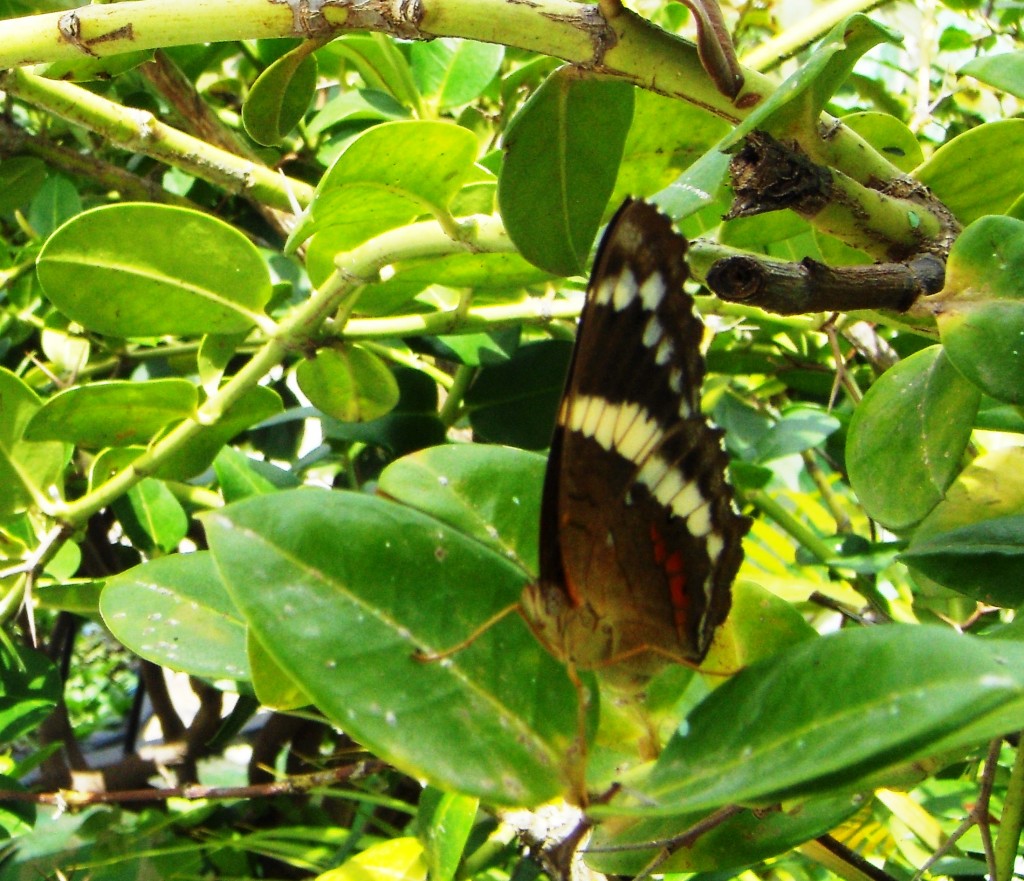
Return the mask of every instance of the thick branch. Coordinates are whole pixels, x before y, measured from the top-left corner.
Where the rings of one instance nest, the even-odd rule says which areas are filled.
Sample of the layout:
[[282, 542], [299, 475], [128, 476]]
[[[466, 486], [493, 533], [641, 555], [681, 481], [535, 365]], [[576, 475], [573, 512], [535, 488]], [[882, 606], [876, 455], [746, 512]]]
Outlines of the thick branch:
[[884, 263], [869, 265], [831, 267], [808, 258], [799, 263], [787, 263], [747, 256], [729, 257], [714, 263], [708, 272], [706, 280], [708, 287], [724, 300], [758, 306], [768, 311], [786, 315], [814, 312], [849, 311], [872, 309], [907, 310], [919, 296], [935, 293], [942, 289], [944, 281], [944, 264], [938, 257], [925, 253], [906, 263]]
[[937, 253], [944, 259], [959, 227], [947, 209], [935, 200], [927, 189], [911, 179], [902, 177], [887, 181], [874, 181], [868, 186], [836, 170], [814, 163], [797, 144], [780, 142], [765, 131], [755, 131], [748, 136], [730, 163], [730, 175], [735, 198], [727, 218], [745, 217], [788, 208], [810, 221], [818, 228], [879, 259], [901, 261], [923, 251]]

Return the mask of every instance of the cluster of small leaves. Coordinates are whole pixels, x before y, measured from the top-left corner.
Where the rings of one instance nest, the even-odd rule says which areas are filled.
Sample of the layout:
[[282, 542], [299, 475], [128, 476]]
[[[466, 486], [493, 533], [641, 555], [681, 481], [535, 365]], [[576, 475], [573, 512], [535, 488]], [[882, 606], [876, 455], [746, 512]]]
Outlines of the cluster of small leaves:
[[[282, 171], [275, 205], [198, 178], [186, 154], [175, 167], [118, 149], [115, 126], [88, 131], [31, 102], [12, 100], [0, 125], [0, 575], [7, 626], [0, 679], [6, 788], [82, 788], [75, 735], [59, 723], [88, 690], [63, 687], [111, 673], [67, 636], [71, 619], [101, 624], [143, 663], [190, 674], [213, 730], [176, 722], [185, 750], [176, 782], [220, 782], [218, 765], [197, 770], [260, 705], [273, 715], [257, 737], [249, 782], [266, 781], [266, 765], [291, 775], [372, 753], [394, 769], [300, 799], [171, 804], [163, 811], [96, 806], [57, 816], [5, 804], [0, 826], [14, 842], [0, 879], [79, 870], [91, 878], [277, 876], [287, 870], [334, 880], [382, 875], [440, 879], [512, 871], [518, 857], [497, 808], [534, 806], [560, 795], [607, 791], [629, 768], [628, 787], [590, 812], [600, 821], [588, 860], [605, 873], [637, 873], [668, 838], [728, 804], [745, 808], [671, 858], [671, 871], [737, 873], [750, 866], [813, 878], [823, 857], [793, 849], [827, 833], [903, 871], [921, 864], [978, 798], [977, 772], [988, 740], [1024, 728], [1024, 649], [1008, 612], [1021, 604], [1024, 521], [1020, 458], [1024, 255], [1024, 122], [1014, 117], [1024, 90], [1016, 6], [946, 9], [938, 45], [920, 49], [931, 91], [909, 100], [892, 31], [855, 15], [789, 63], [787, 81], [736, 128], [703, 109], [516, 50], [449, 39], [409, 44], [380, 34], [350, 33], [331, 41], [199, 45], [52, 66], [45, 74], [120, 108], [148, 109], [178, 126]], [[776, 317], [702, 299], [717, 334], [709, 343], [705, 407], [726, 430], [738, 495], [756, 520], [708, 683], [677, 667], [652, 682], [645, 717], [603, 701], [581, 771], [579, 690], [513, 615], [443, 662], [420, 664], [415, 654], [451, 648], [510, 605], [536, 572], [538, 516], [546, 447], [571, 347], [572, 317], [597, 230], [626, 194], [654, 197], [690, 237], [772, 258], [864, 263], [858, 235], [783, 212], [725, 222], [727, 146], [755, 128], [810, 138], [822, 109], [835, 113], [879, 155], [930, 188], [964, 228], [950, 253], [946, 289], [906, 316]], [[738, 16], [739, 49], [785, 35], [783, 3]], [[978, 870], [982, 847], [976, 832], [959, 842], [944, 871]], [[155, 769], [132, 758], [102, 771], [138, 790]], [[681, 3], [637, 6], [669, 31], [688, 26]], [[156, 67], [194, 85], [194, 117], [169, 92]], [[631, 744], [657, 730], [665, 745], [656, 762], [644, 761]], [[838, 611], [899, 624], [843, 627]], [[26, 649], [32, 615], [44, 653]], [[219, 704], [221, 691], [241, 696], [232, 713]], [[38, 10], [0, 3], [8, 18]], [[948, 58], [963, 64], [963, 79], [950, 80]]]

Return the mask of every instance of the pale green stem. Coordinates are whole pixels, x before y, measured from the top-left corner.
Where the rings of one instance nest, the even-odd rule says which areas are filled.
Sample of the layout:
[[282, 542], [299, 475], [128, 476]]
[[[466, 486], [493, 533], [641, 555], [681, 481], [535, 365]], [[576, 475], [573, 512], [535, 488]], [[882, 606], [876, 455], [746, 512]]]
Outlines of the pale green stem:
[[0, 89], [58, 117], [96, 132], [123, 149], [146, 155], [193, 174], [232, 193], [246, 192], [263, 204], [288, 212], [292, 210], [292, 200], [303, 207], [312, 198], [313, 188], [303, 182], [286, 178], [279, 172], [215, 147], [161, 122], [151, 112], [121, 106], [74, 84], [33, 75], [20, 69], [0, 73]]
[[[314, 30], [318, 38], [354, 30], [375, 31], [410, 40], [449, 36], [503, 44], [564, 59], [569, 62], [700, 106], [731, 122], [739, 122], [774, 91], [777, 84], [750, 68], [744, 70], [745, 86], [735, 100], [722, 95], [704, 71], [694, 45], [662, 30], [627, 9], [606, 24], [595, 6], [562, 0], [533, 0], [529, 4], [507, 0], [420, 0], [416, 3], [400, 4], [379, 0], [326, 0], [322, 17], [306, 18], [292, 12], [292, 6], [309, 8], [305, 2], [278, 0], [132, 0], [84, 7], [75, 10], [0, 21], [0, 67], [78, 58], [85, 54], [105, 56], [136, 50], [205, 42], [308, 35]], [[844, 127], [832, 133], [828, 147], [840, 167], [857, 180], [892, 180], [900, 172], [877, 151], [862, 153], [863, 141]], [[807, 150], [819, 137], [816, 130], [793, 133]], [[67, 36], [72, 28], [78, 34], [73, 40]]]
[[741, 60], [744, 65], [760, 71], [769, 69], [800, 51], [825, 35], [836, 25], [854, 13], [863, 13], [883, 4], [887, 0], [839, 0], [810, 9], [809, 14], [788, 24], [782, 33], [775, 37], [765, 41], [743, 55]]
[[552, 300], [545, 298], [530, 298], [518, 303], [472, 307], [464, 313], [457, 310], [383, 318], [352, 318], [341, 330], [331, 321], [327, 328], [328, 332], [349, 340], [427, 335], [457, 334], [496, 330], [503, 327], [548, 323], [556, 319], [573, 319], [579, 315], [581, 302], [568, 300]]
[[1014, 867], [1024, 821], [1024, 750], [1018, 745], [1014, 762], [1007, 785], [994, 848], [995, 866], [995, 881], [1010, 881], [1014, 876]]
[[452, 384], [452, 377], [417, 355], [393, 347], [367, 341], [360, 345], [365, 348], [392, 362], [418, 371], [428, 376], [436, 383], [447, 390]]
[[464, 396], [476, 373], [476, 368], [463, 364], [458, 367], [455, 376], [455, 381], [448, 390], [448, 394], [439, 413], [439, 418], [443, 424], [450, 427], [458, 420], [461, 410]]

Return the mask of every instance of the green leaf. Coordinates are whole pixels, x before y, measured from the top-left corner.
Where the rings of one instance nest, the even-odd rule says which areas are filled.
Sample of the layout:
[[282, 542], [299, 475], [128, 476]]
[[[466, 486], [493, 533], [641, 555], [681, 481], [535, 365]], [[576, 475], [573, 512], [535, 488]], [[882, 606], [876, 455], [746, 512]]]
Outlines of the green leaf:
[[229, 503], [253, 495], [258, 495], [276, 492], [278, 488], [258, 472], [252, 460], [243, 453], [229, 446], [225, 446], [218, 454], [214, 462], [214, 470], [225, 501]]
[[577, 68], [568, 65], [556, 70], [528, 100], [505, 130], [505, 157], [499, 177], [498, 196], [502, 216], [510, 236], [525, 259], [555, 275], [581, 275], [613, 189], [633, 113], [633, 86], [629, 83], [581, 74]]
[[1003, 214], [1024, 190], [1024, 184], [1018, 171], [1024, 160], [1024, 119], [1006, 119], [984, 124], [964, 132], [942, 146], [914, 172], [914, 176], [928, 187], [956, 216], [965, 226], [986, 214]]
[[920, 165], [924, 158], [921, 147], [914, 133], [895, 116], [877, 111], [856, 112], [842, 116], [842, 123], [852, 129], [900, 170], [908, 174]]
[[288, 247], [294, 247], [319, 230], [330, 227], [333, 245], [339, 251], [344, 251], [388, 230], [404, 225], [423, 215], [445, 213], [452, 198], [472, 174], [478, 147], [477, 138], [468, 130], [451, 123], [411, 120], [384, 123], [372, 127], [352, 140], [321, 180], [313, 199], [288, 242]]
[[476, 817], [479, 803], [477, 799], [454, 793], [445, 793], [428, 786], [420, 796], [417, 815], [418, 833], [429, 868], [430, 881], [452, 881], [461, 863]]
[[251, 630], [247, 630], [247, 650], [253, 688], [260, 703], [269, 708], [282, 711], [297, 709], [311, 705], [312, 701], [300, 685], [287, 675], [254, 635]]
[[829, 414], [822, 408], [804, 404], [789, 406], [783, 411], [779, 420], [758, 443], [756, 461], [762, 464], [779, 458], [808, 450], [821, 445], [841, 427], [839, 420]]
[[0, 367], [0, 514], [8, 514], [23, 510], [32, 502], [31, 488], [41, 494], [58, 480], [67, 460], [67, 446], [61, 443], [34, 443], [23, 439], [25, 428], [41, 405], [39, 397], [14, 374]]
[[282, 411], [284, 407], [278, 394], [271, 389], [263, 386], [257, 386], [250, 389], [214, 424], [204, 426], [184, 447], [162, 460], [152, 476], [162, 479], [187, 479], [203, 472], [211, 465], [225, 444], [242, 431]]
[[82, 213], [56, 231], [43, 248], [37, 260], [38, 277], [47, 296], [65, 315], [97, 333], [123, 337], [245, 332], [256, 325], [271, 294], [270, 276], [258, 251], [238, 230], [210, 216], [196, 211], [163, 205], [126, 203], [101, 207]]
[[632, 122], [624, 145], [622, 159], [610, 205], [617, 206], [628, 196], [655, 192], [670, 184], [680, 173], [689, 168], [730, 130], [728, 123], [697, 106], [639, 88], [634, 94], [634, 109]]
[[121, 381], [96, 382], [67, 389], [46, 401], [33, 417], [25, 430], [25, 439], [39, 441], [58, 440], [89, 448], [146, 444], [163, 428], [194, 413], [198, 402], [197, 387], [183, 378], [148, 379], [143, 382]]
[[367, 121], [377, 122], [399, 120], [409, 118], [409, 109], [398, 103], [387, 93], [371, 89], [343, 90], [329, 99], [318, 113], [314, 114], [305, 128], [309, 136], [318, 136], [332, 127], [344, 122]]
[[939, 584], [986, 604], [1011, 608], [1024, 604], [1024, 515], [988, 518], [973, 524], [942, 532], [934, 532], [922, 538], [915, 537], [908, 549], [899, 556], [900, 560]]
[[62, 176], [48, 177], [33, 197], [28, 214], [29, 225], [43, 238], [50, 236], [58, 227], [82, 211], [82, 202], [77, 190], [71, 182]]
[[521, 347], [509, 362], [484, 369], [463, 399], [474, 430], [489, 441], [532, 449], [543, 449], [549, 446], [554, 427], [555, 413], [563, 391], [564, 381], [573, 347], [564, 341], [545, 341]]
[[[723, 152], [718, 145], [709, 150], [679, 177], [665, 188], [653, 196], [651, 200], [670, 217], [678, 221], [688, 218], [705, 208], [713, 205], [718, 201], [730, 162], [730, 156]], [[716, 213], [721, 216], [722, 211]]]
[[245, 338], [246, 334], [225, 335], [221, 334], [209, 334], [204, 336], [197, 354], [197, 364], [199, 376], [202, 387], [208, 396], [214, 395], [219, 388], [227, 367]]
[[303, 117], [315, 93], [318, 69], [315, 57], [311, 54], [316, 47], [314, 42], [303, 42], [271, 64], [254, 82], [242, 106], [242, 120], [246, 131], [257, 143], [268, 146], [281, 143]]
[[764, 130], [782, 137], [789, 129], [812, 130], [825, 105], [846, 80], [862, 55], [881, 42], [899, 44], [903, 40], [896, 32], [858, 13], [838, 23], [820, 42], [808, 60], [763, 102], [754, 109], [723, 143], [721, 149], [726, 150], [740, 143], [751, 131]]
[[98, 614], [98, 602], [103, 582], [89, 579], [78, 579], [62, 584], [35, 585], [34, 590], [34, 597], [38, 608], [66, 611], [85, 617], [91, 617]]
[[46, 179], [46, 165], [39, 158], [27, 156], [16, 156], [4, 159], [0, 166], [0, 212], [10, 212], [24, 207], [36, 194]]
[[147, 477], [131, 488], [126, 495], [116, 500], [112, 507], [127, 535], [135, 547], [147, 553], [157, 550], [168, 553], [174, 550], [186, 535], [188, 530], [188, 518], [181, 505], [164, 483]]
[[435, 99], [440, 111], [464, 105], [478, 97], [500, 71], [505, 49], [503, 45], [448, 38], [413, 43], [410, 50], [412, 72], [418, 88], [424, 96]]
[[537, 574], [539, 508], [537, 504], [547, 462], [546, 457], [518, 449], [476, 444], [467, 444], [435, 446], [392, 462], [380, 475], [377, 487], [381, 493], [440, 521], [475, 539], [502, 557], [515, 562], [532, 577]]
[[[1007, 717], [1024, 711], [1024, 682], [1013, 672], [1024, 669], [1024, 644], [973, 639], [939, 627], [893, 625], [845, 631], [797, 644], [789, 651], [748, 668], [721, 685], [688, 716], [686, 728], [666, 746], [647, 781], [631, 781], [630, 794], [608, 806], [607, 812], [665, 815], [704, 810], [736, 802], [770, 804], [816, 793], [853, 791], [867, 776], [897, 764], [949, 749], [972, 746], [1013, 728]], [[756, 719], [757, 726], [737, 725], [736, 719]]]
[[326, 55], [336, 56], [353, 65], [369, 88], [390, 94], [401, 106], [419, 109], [420, 97], [415, 85], [414, 78], [404, 55], [390, 36], [380, 33], [366, 34], [346, 34], [332, 42], [322, 52]]
[[207, 551], [156, 558], [108, 579], [100, 599], [100, 611], [107, 626], [119, 641], [144, 658], [158, 664], [204, 678], [246, 680], [250, 677], [245, 645], [245, 625], [220, 579], [212, 557]]
[[474, 367], [490, 366], [508, 361], [518, 348], [521, 340], [522, 329], [519, 325], [487, 333], [441, 335], [429, 341], [431, 350], [447, 360]]
[[851, 484], [868, 514], [890, 529], [903, 531], [921, 520], [939, 503], [961, 467], [961, 457], [969, 440], [981, 394], [955, 370], [941, 347], [933, 346], [916, 353], [888, 370], [868, 391], [854, 413], [849, 429], [846, 458]]
[[344, 422], [363, 422], [379, 418], [392, 410], [399, 401], [399, 389], [393, 373], [376, 354], [358, 345], [351, 345], [341, 348], [320, 349], [314, 357], [300, 362], [296, 370], [296, 379], [301, 390], [318, 409]]
[[1006, 53], [986, 54], [973, 58], [956, 72], [961, 76], [969, 75], [998, 90], [1006, 92], [1018, 98], [1024, 98], [1024, 51]]
[[60, 675], [53, 663], [42, 653], [23, 647], [14, 648], [9, 641], [0, 642], [0, 743], [7, 744], [33, 731], [50, 715], [60, 698], [62, 687]]
[[1024, 447], [1010, 447], [992, 451], [976, 457], [965, 466], [948, 489], [943, 500], [915, 530], [914, 539], [927, 537], [933, 534], [971, 525], [988, 518], [1009, 516], [1024, 513]]
[[521, 568], [454, 528], [394, 502], [355, 493], [297, 490], [248, 499], [204, 516], [208, 538], [222, 577], [256, 637], [288, 677], [300, 683], [318, 707], [356, 739], [409, 774], [501, 804], [536, 804], [555, 796], [566, 784], [564, 763], [577, 729], [576, 693], [563, 668], [546, 653], [517, 616], [507, 617], [441, 663], [421, 663], [413, 658], [417, 650], [439, 651], [455, 646], [501, 610], [517, 602], [526, 577]]
[[963, 375], [981, 390], [998, 400], [1017, 405], [1024, 403], [1024, 345], [1024, 220], [993, 216], [979, 219], [964, 230], [954, 244], [947, 263], [945, 288], [933, 307], [943, 345], [950, 360]]
[[427, 881], [428, 866], [425, 861], [422, 845], [416, 838], [390, 838], [374, 844], [352, 857], [339, 867], [329, 870], [318, 876], [317, 881]]
[[[833, 829], [862, 808], [862, 798], [845, 795], [786, 805], [776, 810], [760, 812], [748, 809], [705, 832], [687, 847], [679, 848], [665, 861], [658, 864], [659, 872], [711, 872], [751, 865], [794, 848]], [[613, 818], [597, 825], [585, 853], [587, 867], [603, 874], [634, 876], [654, 859], [662, 854], [661, 848], [650, 844], [672, 838], [705, 818], [704, 811], [680, 816], [645, 818]]]

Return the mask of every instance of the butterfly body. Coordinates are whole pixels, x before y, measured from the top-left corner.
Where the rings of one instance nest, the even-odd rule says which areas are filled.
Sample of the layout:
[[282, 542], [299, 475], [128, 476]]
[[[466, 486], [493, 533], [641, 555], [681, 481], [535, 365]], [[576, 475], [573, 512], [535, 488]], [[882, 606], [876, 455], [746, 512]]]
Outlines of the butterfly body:
[[705, 656], [716, 628], [729, 613], [731, 584], [742, 560], [741, 541], [749, 522], [736, 511], [725, 475], [727, 461], [719, 430], [709, 426], [699, 407], [704, 365], [700, 349], [703, 328], [684, 289], [686, 243], [656, 209], [640, 201], [628, 201], [610, 224], [595, 263], [550, 453], [542, 503], [540, 579], [526, 588], [521, 603], [522, 613], [539, 639], [555, 656], [578, 669], [601, 671], [610, 682], [629, 688], [641, 687], [661, 667], [674, 661], [697, 665]]

